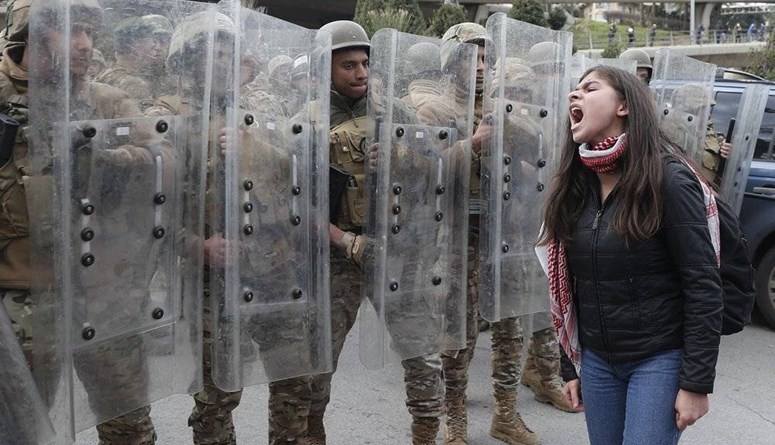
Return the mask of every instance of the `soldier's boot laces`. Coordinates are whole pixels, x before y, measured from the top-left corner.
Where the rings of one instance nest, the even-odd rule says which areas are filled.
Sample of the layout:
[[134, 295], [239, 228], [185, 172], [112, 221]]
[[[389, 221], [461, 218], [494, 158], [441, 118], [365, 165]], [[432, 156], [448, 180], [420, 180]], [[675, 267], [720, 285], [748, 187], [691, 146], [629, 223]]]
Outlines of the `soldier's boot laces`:
[[575, 413], [579, 412], [579, 410], [572, 408], [562, 393], [562, 384], [559, 375], [559, 362], [557, 368], [553, 367], [544, 371], [546, 375], [542, 375], [541, 369], [537, 366], [532, 354], [530, 354], [527, 359], [521, 377], [521, 383], [529, 388], [534, 392], [536, 401], [553, 405], [555, 408], [566, 412]]
[[436, 439], [440, 423], [438, 418], [428, 418], [414, 417], [411, 428], [413, 441], [412, 442], [413, 445], [436, 445]]
[[492, 421], [490, 435], [510, 445], [539, 445], [540, 441], [537, 435], [527, 427], [516, 407], [516, 393], [496, 393], [496, 401], [495, 412]]
[[326, 445], [326, 437], [324, 425], [322, 416], [310, 416], [308, 419], [308, 425], [306, 441], [302, 443], [305, 445]]
[[467, 416], [465, 402], [465, 398], [447, 400], [447, 412], [444, 445], [467, 445]]

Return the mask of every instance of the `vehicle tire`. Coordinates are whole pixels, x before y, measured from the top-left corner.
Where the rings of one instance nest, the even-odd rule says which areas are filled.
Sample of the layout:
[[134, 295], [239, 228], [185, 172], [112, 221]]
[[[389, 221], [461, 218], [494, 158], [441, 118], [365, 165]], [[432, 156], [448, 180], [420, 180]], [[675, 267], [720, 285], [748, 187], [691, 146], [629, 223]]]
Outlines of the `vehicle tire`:
[[756, 305], [767, 323], [771, 328], [775, 329], [775, 246], [769, 249], [762, 258], [757, 268], [756, 275]]

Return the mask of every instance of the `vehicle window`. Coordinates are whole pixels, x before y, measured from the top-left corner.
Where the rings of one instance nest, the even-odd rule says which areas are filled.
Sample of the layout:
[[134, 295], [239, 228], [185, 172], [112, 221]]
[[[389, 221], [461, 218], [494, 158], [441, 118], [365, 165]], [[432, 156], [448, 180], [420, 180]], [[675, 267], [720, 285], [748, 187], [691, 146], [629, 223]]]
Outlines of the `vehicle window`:
[[[741, 92], [716, 92], [716, 104], [713, 108], [711, 116], [716, 131], [722, 134], [726, 133], [729, 125], [730, 119], [736, 117], [739, 103], [741, 96]], [[775, 130], [775, 96], [770, 96], [766, 105], [765, 112], [754, 151], [754, 159], [772, 159], [773, 134]]]

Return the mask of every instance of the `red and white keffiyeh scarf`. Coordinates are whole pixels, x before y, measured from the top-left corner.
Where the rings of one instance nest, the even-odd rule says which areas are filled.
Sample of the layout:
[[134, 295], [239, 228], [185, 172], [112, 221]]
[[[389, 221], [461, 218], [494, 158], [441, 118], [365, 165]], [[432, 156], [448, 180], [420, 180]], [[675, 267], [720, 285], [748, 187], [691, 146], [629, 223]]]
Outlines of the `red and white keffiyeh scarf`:
[[627, 147], [627, 142], [626, 135], [623, 134], [617, 137], [609, 137], [591, 147], [585, 143], [580, 145], [578, 150], [580, 155], [581, 161], [586, 167], [598, 173], [609, 173], [618, 169], [619, 165], [619, 160]]
[[[553, 323], [563, 350], [574, 365], [579, 376], [580, 373], [581, 349], [578, 338], [577, 316], [572, 297], [566, 251], [562, 243], [552, 240], [549, 244], [547, 253], [550, 296], [550, 307]], [[720, 234], [718, 210], [715, 198], [711, 189], [702, 177], [690, 165], [684, 164], [694, 173], [701, 185], [709, 230], [712, 243], [716, 255], [717, 265], [720, 265]]]

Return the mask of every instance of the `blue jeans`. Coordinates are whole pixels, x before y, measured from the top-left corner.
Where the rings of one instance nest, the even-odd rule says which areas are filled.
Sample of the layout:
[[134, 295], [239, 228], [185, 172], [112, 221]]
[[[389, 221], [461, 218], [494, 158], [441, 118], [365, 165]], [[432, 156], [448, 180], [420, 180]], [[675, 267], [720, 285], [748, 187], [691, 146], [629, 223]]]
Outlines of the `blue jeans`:
[[610, 364], [589, 350], [582, 351], [581, 376], [581, 389], [589, 437], [591, 445], [670, 445], [677, 444], [681, 434], [676, 425], [674, 404], [678, 393], [682, 350], [678, 349], [658, 353], [646, 359], [616, 364]]

